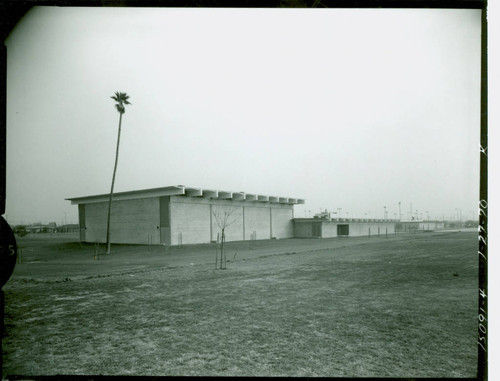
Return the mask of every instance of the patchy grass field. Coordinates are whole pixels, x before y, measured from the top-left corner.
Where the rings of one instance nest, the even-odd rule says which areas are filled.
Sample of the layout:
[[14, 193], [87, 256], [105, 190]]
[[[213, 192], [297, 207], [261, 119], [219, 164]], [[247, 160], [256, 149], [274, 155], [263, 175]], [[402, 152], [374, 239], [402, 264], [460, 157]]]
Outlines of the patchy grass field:
[[25, 237], [17, 242], [23, 249], [23, 262], [17, 265], [13, 276], [5, 287], [6, 335], [3, 340], [4, 375], [51, 375], [60, 374], [113, 375], [279, 376], [376, 377], [475, 377], [477, 357], [477, 233], [443, 232], [408, 236], [312, 240], [298, 239], [228, 244], [228, 270], [214, 270], [215, 246], [207, 245], [168, 249], [142, 246], [115, 246], [110, 256], [103, 254], [98, 261], [93, 259], [93, 246], [71, 242], [71, 238], [38, 239]]

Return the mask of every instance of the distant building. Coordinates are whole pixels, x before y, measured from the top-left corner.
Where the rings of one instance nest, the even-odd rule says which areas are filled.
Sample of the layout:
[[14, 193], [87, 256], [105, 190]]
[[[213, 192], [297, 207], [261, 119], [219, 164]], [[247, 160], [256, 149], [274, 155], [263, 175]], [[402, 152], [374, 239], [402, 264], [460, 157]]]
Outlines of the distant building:
[[[214, 213], [218, 211], [232, 210], [230, 219], [233, 223], [225, 231], [226, 241], [235, 241], [256, 239], [293, 238], [293, 205], [305, 203], [303, 199], [252, 194], [241, 192], [232, 192], [185, 187], [180, 185], [160, 188], [114, 193], [111, 216], [110, 242], [115, 243], [150, 244], [163, 244], [170, 245], [206, 243], [216, 241], [220, 232]], [[106, 242], [106, 237], [109, 194], [103, 194], [66, 199], [78, 205], [80, 233], [80, 241], [85, 242]]]
[[58, 226], [57, 231], [61, 233], [78, 233], [79, 231], [79, 224], [66, 224]]
[[57, 224], [54, 222], [52, 222], [48, 224], [42, 224], [40, 223], [27, 225], [26, 224], [25, 229], [27, 233], [53, 233], [57, 231]]
[[325, 211], [323, 211], [314, 215], [314, 218], [327, 219], [331, 219], [332, 217], [332, 213], [327, 211], [325, 208]]
[[294, 236], [300, 238], [325, 238], [355, 236], [366, 236], [392, 234], [396, 232], [396, 220], [389, 220], [346, 218], [327, 218], [326, 216], [320, 217], [316, 216], [313, 218], [300, 218], [294, 219]]
[[400, 233], [410, 233], [439, 230], [444, 228], [444, 222], [440, 221], [419, 221], [415, 220], [409, 221], [404, 221], [385, 219], [336, 218], [331, 218], [329, 213], [326, 211], [315, 215], [314, 218], [300, 218], [294, 219], [294, 236], [300, 238], [310, 238], [314, 237], [321, 238], [344, 237], [349, 236], [379, 236]]
[[432, 231], [441, 229], [445, 228], [445, 221], [427, 220], [421, 220], [413, 219], [404, 221], [406, 220], [399, 221], [396, 225], [396, 232], [404, 232], [427, 231]]

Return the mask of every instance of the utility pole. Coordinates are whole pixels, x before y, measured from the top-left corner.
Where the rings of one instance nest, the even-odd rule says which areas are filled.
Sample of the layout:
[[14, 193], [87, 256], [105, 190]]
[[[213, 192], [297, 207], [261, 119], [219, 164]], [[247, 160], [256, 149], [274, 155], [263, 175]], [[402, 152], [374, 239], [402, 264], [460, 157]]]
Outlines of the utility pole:
[[401, 202], [398, 202], [399, 206], [399, 219], [401, 222]]

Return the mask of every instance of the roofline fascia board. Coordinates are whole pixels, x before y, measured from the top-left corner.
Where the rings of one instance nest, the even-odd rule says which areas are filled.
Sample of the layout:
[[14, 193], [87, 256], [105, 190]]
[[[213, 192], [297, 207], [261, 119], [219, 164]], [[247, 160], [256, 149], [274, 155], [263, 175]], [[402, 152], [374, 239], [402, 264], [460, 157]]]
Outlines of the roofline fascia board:
[[[186, 193], [183, 187], [173, 186], [168, 187], [156, 188], [143, 190], [139, 190], [122, 192], [113, 193], [113, 200], [126, 200], [138, 198], [144, 198], [165, 196], [182, 195]], [[106, 193], [108, 194], [103, 194], [79, 197], [69, 198], [65, 199], [72, 202], [70, 204], [77, 204], [94, 203], [101, 202], [109, 200], [110, 193]]]
[[203, 195], [203, 190], [199, 188], [185, 188], [185, 195], [189, 197], [198, 197]]
[[231, 192], [222, 191], [218, 191], [218, 198], [221, 199], [232, 199], [233, 195], [233, 193]]
[[245, 197], [245, 193], [243, 192], [237, 192], [232, 194], [232, 198], [235, 200], [243, 200], [247, 199]]
[[[148, 198], [166, 196], [204, 197], [202, 198], [213, 199], [243, 201], [250, 201], [289, 204], [305, 204], [304, 199], [271, 196], [241, 192], [232, 192], [186, 187], [181, 185], [156, 188], [112, 193], [115, 201], [124, 200], [128, 200], [140, 198]], [[79, 197], [66, 198], [72, 205], [79, 204], [96, 203], [108, 201], [110, 195], [109, 194], [102, 194]]]
[[253, 194], [246, 193], [245, 196], [245, 200], [248, 201], [257, 201], [257, 195]]
[[204, 189], [202, 191], [202, 197], [207, 198], [218, 198], [218, 191], [214, 190], [210, 190]]

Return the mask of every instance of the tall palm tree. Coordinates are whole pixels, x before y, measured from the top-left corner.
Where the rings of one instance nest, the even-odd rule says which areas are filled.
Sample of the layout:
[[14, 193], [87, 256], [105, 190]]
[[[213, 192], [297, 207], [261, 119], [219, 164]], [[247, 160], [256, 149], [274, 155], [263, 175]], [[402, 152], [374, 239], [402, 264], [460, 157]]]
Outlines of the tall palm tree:
[[111, 97], [116, 102], [115, 106], [120, 115], [119, 120], [118, 138], [117, 141], [115, 161], [112, 180], [109, 202], [107, 220], [107, 232], [106, 236], [107, 250], [107, 254], [110, 254], [111, 245], [110, 240], [110, 221], [111, 209], [113, 194], [114, 185], [117, 166], [119, 149], [120, 138], [121, 130], [122, 117], [125, 112], [125, 105], [131, 104], [128, 100], [129, 96], [125, 93], [119, 92], [115, 92], [115, 95]]

